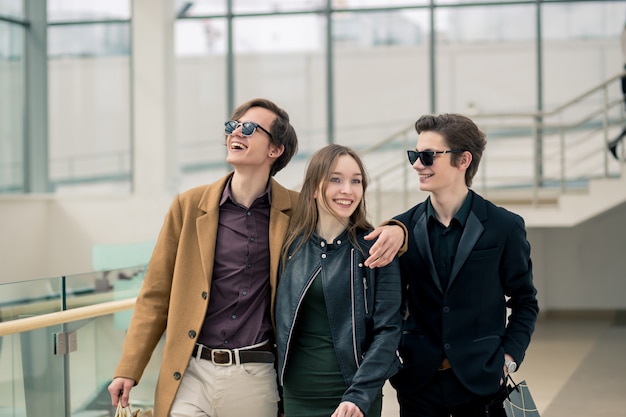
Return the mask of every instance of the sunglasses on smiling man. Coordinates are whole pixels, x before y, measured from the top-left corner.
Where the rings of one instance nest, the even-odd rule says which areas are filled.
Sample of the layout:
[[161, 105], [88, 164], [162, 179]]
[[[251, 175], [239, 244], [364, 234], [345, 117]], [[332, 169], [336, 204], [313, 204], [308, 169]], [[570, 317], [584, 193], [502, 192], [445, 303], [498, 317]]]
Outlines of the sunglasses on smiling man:
[[449, 153], [461, 153], [465, 150], [455, 149], [457, 150], [433, 151], [423, 151], [407, 150], [407, 154], [410, 164], [413, 165], [419, 158], [424, 166], [432, 166], [436, 155], [444, 154]]
[[233, 133], [241, 124], [242, 128], [242, 134], [244, 137], [248, 137], [254, 134], [255, 130], [258, 128], [265, 132], [272, 140], [273, 138], [270, 132], [261, 126], [257, 123], [249, 121], [244, 122], [240, 122], [231, 120], [225, 122], [225, 134], [229, 135]]

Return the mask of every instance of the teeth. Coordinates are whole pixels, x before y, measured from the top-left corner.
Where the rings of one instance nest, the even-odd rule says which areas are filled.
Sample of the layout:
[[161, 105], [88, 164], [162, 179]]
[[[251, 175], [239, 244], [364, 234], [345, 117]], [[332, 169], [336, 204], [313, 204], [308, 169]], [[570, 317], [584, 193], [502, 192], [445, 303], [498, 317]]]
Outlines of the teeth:
[[242, 143], [238, 142], [231, 142], [231, 149], [245, 149], [245, 147]]
[[353, 202], [350, 200], [336, 200], [337, 203], [343, 205], [349, 205]]

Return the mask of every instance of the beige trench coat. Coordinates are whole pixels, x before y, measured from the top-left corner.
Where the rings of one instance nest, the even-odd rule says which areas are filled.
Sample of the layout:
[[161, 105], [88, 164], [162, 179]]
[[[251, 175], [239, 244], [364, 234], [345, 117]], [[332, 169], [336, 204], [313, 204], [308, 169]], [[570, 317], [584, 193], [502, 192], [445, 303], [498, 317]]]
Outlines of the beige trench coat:
[[[218, 220], [218, 205], [224, 188], [232, 172], [214, 183], [189, 190], [179, 195], [171, 205], [156, 243], [125, 339], [121, 358], [114, 375], [139, 381], [157, 344], [165, 331], [166, 338], [155, 396], [154, 417], [167, 417], [185, 371], [204, 319], [210, 295]], [[270, 237], [270, 274], [272, 323], [274, 311], [280, 253], [290, 218], [295, 207], [299, 194], [283, 187], [271, 178], [271, 205], [269, 229]]]

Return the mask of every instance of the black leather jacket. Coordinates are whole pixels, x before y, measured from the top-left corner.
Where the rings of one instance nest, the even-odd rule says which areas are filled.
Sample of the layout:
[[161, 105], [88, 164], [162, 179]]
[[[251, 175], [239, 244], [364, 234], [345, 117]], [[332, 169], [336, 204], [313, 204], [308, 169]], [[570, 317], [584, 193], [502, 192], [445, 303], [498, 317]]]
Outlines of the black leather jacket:
[[[347, 386], [342, 401], [354, 402], [365, 415], [387, 379], [396, 372], [399, 366], [399, 360], [396, 352], [401, 333], [401, 282], [398, 258], [385, 267], [373, 269], [364, 266], [365, 256], [349, 242], [348, 236], [345, 232], [334, 241], [333, 249], [329, 250], [326, 241], [314, 235], [295, 255], [289, 257], [282, 269], [276, 300], [276, 315], [279, 383], [284, 383], [285, 364], [289, 359], [289, 352], [297, 315], [305, 294], [315, 277], [321, 278], [337, 359]], [[374, 242], [363, 240], [364, 232], [358, 235], [358, 243], [366, 255]]]

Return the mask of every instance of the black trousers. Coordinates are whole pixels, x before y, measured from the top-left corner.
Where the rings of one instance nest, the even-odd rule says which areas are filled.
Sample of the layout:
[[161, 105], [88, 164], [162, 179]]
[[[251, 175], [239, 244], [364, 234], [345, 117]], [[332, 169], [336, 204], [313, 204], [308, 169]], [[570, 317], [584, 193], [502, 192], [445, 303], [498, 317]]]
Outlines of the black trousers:
[[483, 397], [474, 394], [465, 388], [455, 375], [452, 369], [437, 372], [431, 381], [418, 391], [411, 393], [398, 393], [398, 399], [400, 407], [400, 417], [503, 417], [507, 417], [501, 401], [492, 402], [498, 393], [491, 396]]

